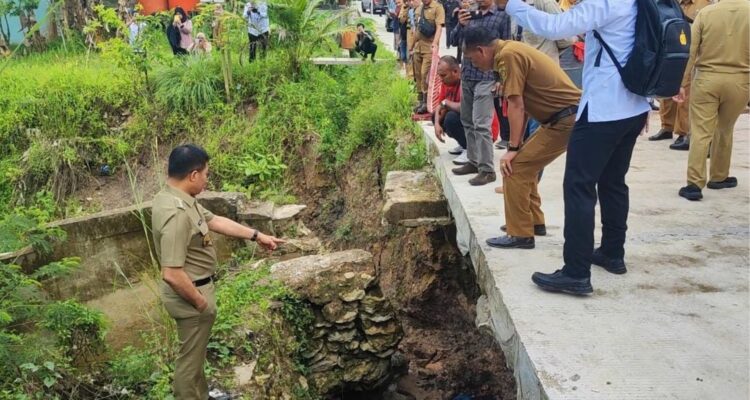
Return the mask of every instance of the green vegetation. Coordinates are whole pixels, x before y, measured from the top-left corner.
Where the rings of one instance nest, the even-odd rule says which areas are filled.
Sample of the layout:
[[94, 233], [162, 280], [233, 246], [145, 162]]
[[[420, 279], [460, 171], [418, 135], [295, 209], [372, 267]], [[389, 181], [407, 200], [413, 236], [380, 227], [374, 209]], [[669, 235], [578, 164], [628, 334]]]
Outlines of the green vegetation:
[[[160, 169], [160, 150], [188, 141], [203, 146], [211, 155], [211, 188], [241, 191], [255, 198], [289, 201], [298, 190], [299, 174], [305, 163], [315, 162], [332, 174], [355, 163], [362, 150], [376, 155], [381, 174], [395, 168], [419, 168], [427, 162], [420, 130], [409, 118], [414, 96], [409, 83], [397, 75], [394, 60], [354, 67], [312, 67], [307, 58], [339, 51], [334, 43], [341, 16], [318, 10], [319, 1], [275, 0], [270, 3], [275, 34], [267, 58], [248, 64], [244, 22], [235, 14], [214, 15], [212, 6], [194, 19], [194, 30], [212, 36], [214, 23], [221, 22], [223, 38], [211, 56], [173, 58], [159, 23], [171, 20], [167, 14], [141, 19], [148, 25], [134, 48], [123, 39], [123, 26], [112, 9], [95, 7], [95, 18], [78, 34], [66, 34], [64, 43], [48, 43], [48, 51], [0, 61], [0, 204], [10, 205], [0, 211], [0, 253], [16, 251], [30, 245], [40, 253], [50, 253], [54, 241], [66, 239], [62, 231], [45, 227], [55, 218], [91, 211], [70, 197], [107, 164], [114, 174], [127, 174], [139, 161]], [[153, 330], [143, 333], [142, 346], [130, 346], [115, 354], [105, 346], [106, 322], [103, 316], [72, 300], [52, 301], [42, 290], [47, 280], [59, 279], [77, 268], [78, 259], [57, 260], [29, 275], [13, 264], [0, 265], [0, 398], [30, 399], [99, 397], [168, 399], [176, 339], [169, 317], [153, 320]], [[302, 363], [288, 355], [303, 352], [312, 317], [305, 304], [269, 277], [268, 267], [229, 273], [218, 283], [218, 315], [209, 351], [211, 377], [231, 387], [228, 366], [255, 359], [259, 391], [252, 398], [281, 397], [280, 388], [290, 388], [297, 399], [315, 398], [299, 378], [305, 373]], [[351, 220], [336, 232], [343, 237], [351, 232]]]

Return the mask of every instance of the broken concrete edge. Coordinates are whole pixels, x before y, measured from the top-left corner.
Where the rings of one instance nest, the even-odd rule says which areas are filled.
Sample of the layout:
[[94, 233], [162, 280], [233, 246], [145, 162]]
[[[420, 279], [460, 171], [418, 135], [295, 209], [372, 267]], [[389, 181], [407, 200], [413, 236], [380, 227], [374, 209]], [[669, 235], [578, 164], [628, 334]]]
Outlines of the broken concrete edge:
[[[523, 343], [516, 330], [514, 322], [504, 303], [502, 295], [496, 285], [480, 244], [468, 221], [468, 217], [455, 191], [446, 175], [446, 171], [441, 168], [435, 168], [436, 160], [439, 156], [439, 150], [425, 124], [421, 124], [424, 139], [426, 144], [427, 154], [447, 202], [456, 227], [456, 239], [460, 252], [464, 255], [470, 255], [472, 263], [482, 295], [486, 300], [484, 315], [477, 315], [477, 327], [486, 332], [488, 328], [505, 355], [507, 366], [513, 370], [517, 391], [517, 398], [521, 400], [547, 400], [548, 396], [539, 379], [538, 371], [531, 360]], [[491, 308], [490, 303], [496, 306]]]
[[33, 246], [27, 246], [18, 250], [11, 252], [0, 253], [0, 262], [4, 262], [14, 260], [18, 258], [23, 256], [28, 255], [34, 252]]
[[411, 227], [438, 224], [443, 224], [444, 220], [450, 216], [445, 198], [434, 174], [427, 170], [412, 170], [400, 171], [388, 171], [385, 182], [383, 193], [385, 200], [382, 211], [383, 219], [386, 223]]
[[397, 224], [393, 224], [385, 218], [381, 218], [381, 225], [384, 226], [397, 225], [402, 226], [408, 228], [413, 228], [425, 226], [449, 226], [453, 224], [453, 219], [450, 217], [443, 217], [441, 218], [424, 218], [410, 219], [400, 220]]

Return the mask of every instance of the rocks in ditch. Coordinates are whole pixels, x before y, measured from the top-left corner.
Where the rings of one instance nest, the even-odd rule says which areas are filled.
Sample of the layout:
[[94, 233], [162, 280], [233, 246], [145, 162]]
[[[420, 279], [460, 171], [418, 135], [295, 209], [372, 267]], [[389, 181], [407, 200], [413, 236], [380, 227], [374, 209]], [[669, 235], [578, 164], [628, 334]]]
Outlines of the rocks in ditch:
[[388, 300], [382, 296], [376, 281], [374, 264], [371, 253], [361, 250], [352, 250], [329, 254], [303, 257], [277, 263], [271, 269], [272, 275], [283, 282], [304, 299], [312, 303], [315, 320], [308, 349], [302, 355], [311, 371], [309, 378], [321, 393], [329, 393], [335, 390], [371, 390], [385, 382], [391, 375], [392, 358], [397, 355], [396, 348], [403, 335], [402, 328]]

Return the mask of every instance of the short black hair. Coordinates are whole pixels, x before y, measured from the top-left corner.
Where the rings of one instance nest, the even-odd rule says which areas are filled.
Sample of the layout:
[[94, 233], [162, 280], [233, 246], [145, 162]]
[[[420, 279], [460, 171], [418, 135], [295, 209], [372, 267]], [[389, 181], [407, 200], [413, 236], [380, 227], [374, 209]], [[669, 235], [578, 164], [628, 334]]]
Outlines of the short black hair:
[[182, 180], [194, 171], [202, 171], [206, 166], [210, 158], [206, 151], [197, 145], [191, 144], [186, 144], [175, 147], [170, 154], [168, 162], [168, 177]]
[[359, 23], [355, 26], [358, 27], [362, 26], [360, 27], [365, 28], [365, 25], [363, 23]]
[[464, 46], [466, 48], [472, 48], [478, 46], [490, 46], [495, 39], [491, 33], [485, 28], [480, 26], [471, 26], [464, 29], [462, 33]]
[[460, 64], [457, 58], [453, 56], [449, 55], [445, 55], [447, 56], [443, 56], [440, 58], [440, 62], [444, 62], [445, 63], [449, 66], [454, 69], [456, 69], [460, 68]]

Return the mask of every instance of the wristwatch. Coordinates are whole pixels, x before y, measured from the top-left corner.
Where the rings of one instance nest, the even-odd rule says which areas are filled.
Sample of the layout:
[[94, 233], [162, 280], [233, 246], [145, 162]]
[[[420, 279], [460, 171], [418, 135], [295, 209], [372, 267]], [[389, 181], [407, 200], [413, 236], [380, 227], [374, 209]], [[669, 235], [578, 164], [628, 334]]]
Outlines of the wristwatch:
[[518, 146], [514, 146], [509, 143], [507, 149], [507, 151], [511, 151], [516, 152], [520, 150], [520, 145]]
[[254, 229], [254, 232], [250, 240], [254, 242], [255, 240], [256, 242], [259, 233], [260, 232], [256, 229]]
[[442, 100], [440, 104], [442, 108], [443, 107], [447, 107], [447, 103], [445, 99], [443, 100]]

